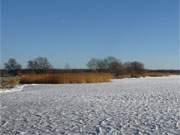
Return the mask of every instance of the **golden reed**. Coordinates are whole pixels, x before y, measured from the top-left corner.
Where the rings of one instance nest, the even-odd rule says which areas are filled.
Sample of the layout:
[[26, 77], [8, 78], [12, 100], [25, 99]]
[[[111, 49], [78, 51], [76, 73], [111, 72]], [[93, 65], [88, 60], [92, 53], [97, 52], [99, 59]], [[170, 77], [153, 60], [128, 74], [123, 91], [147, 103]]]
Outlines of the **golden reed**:
[[32, 74], [22, 75], [20, 79], [20, 83], [25, 84], [31, 84], [33, 83], [38, 84], [56, 84], [73, 83], [94, 83], [103, 82], [107, 82], [111, 81], [112, 77], [113, 76], [109, 73], [61, 73], [57, 74]]

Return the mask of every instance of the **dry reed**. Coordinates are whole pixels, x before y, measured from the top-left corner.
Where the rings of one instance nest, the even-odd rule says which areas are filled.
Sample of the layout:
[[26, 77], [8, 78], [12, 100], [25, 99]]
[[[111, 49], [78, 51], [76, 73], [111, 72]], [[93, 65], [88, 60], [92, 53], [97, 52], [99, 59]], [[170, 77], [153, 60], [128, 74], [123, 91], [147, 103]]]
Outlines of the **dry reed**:
[[112, 79], [112, 75], [108, 73], [61, 73], [59, 74], [32, 74], [22, 75], [20, 81], [20, 83], [25, 84], [29, 84], [33, 83], [40, 84], [56, 84], [73, 83], [93, 83], [104, 82], [108, 82]]

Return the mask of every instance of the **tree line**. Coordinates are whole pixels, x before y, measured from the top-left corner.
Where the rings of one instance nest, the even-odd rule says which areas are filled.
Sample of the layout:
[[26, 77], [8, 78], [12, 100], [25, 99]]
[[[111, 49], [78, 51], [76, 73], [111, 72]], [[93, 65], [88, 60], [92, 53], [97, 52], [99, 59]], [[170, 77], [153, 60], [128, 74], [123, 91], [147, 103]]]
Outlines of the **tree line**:
[[[135, 61], [131, 62], [127, 62], [123, 63], [118, 59], [114, 57], [111, 56], [103, 59], [101, 59], [93, 58], [88, 61], [87, 66], [89, 69], [94, 70], [104, 70], [112, 73], [113, 75], [118, 76], [121, 74], [123, 74], [126, 72], [140, 72], [144, 70], [144, 64], [141, 62]], [[53, 69], [53, 67], [50, 63], [46, 57], [38, 57], [29, 61], [28, 60], [26, 69], [35, 70], [48, 70]], [[4, 68], [9, 72], [13, 72], [19, 70], [23, 69], [22, 68], [21, 64], [18, 63], [15, 58], [11, 58], [5, 63], [4, 64]]]
[[[53, 69], [53, 66], [51, 65], [46, 57], [38, 57], [32, 60], [29, 60], [27, 65], [27, 69], [38, 70], [44, 70]], [[11, 58], [5, 63], [4, 64], [4, 68], [9, 71], [15, 70], [19, 70], [22, 69], [21, 63], [20, 65], [16, 60], [17, 59]]]
[[114, 76], [118, 76], [122, 74], [126, 74], [128, 72], [142, 72], [144, 69], [144, 64], [141, 62], [135, 61], [131, 62], [127, 62], [123, 63], [118, 59], [114, 57], [110, 57], [112, 56], [108, 57], [104, 59], [99, 59], [93, 58], [89, 61], [87, 65], [89, 68], [90, 69], [96, 70], [101, 69], [107, 70], [107, 71], [111, 72]]

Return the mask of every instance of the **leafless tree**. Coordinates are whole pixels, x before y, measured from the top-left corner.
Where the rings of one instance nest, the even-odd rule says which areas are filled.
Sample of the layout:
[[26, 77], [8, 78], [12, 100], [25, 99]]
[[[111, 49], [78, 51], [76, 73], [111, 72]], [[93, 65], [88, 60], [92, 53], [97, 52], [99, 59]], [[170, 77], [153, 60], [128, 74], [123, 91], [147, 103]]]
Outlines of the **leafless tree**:
[[133, 72], [137, 72], [145, 70], [144, 69], [144, 64], [141, 62], [135, 61], [133, 62], [128, 62], [124, 64], [125, 67], [128, 71]]
[[22, 66], [21, 65], [17, 63], [16, 59], [12, 58], [10, 58], [7, 63], [4, 63], [5, 69], [9, 71], [18, 70], [22, 68]]
[[92, 58], [87, 64], [88, 68], [94, 70], [100, 69], [99, 64], [101, 60], [94, 58]]
[[72, 68], [70, 66], [67, 62], [64, 67], [64, 69], [68, 70]]
[[51, 66], [53, 65], [51, 65], [46, 57], [38, 57], [33, 60], [28, 61], [28, 67], [27, 65], [28, 69], [39, 70], [46, 70], [54, 68]]
[[106, 69], [107, 69], [116, 76], [118, 76], [122, 73], [124, 68], [123, 65], [120, 60], [114, 57], [111, 56], [106, 58], [105, 57], [104, 61]]
[[94, 58], [89, 61], [87, 65], [90, 69], [95, 69], [93, 70], [101, 69], [106, 70], [112, 73], [116, 76], [118, 76], [121, 72], [122, 74], [123, 67], [123, 63], [122, 65], [121, 61], [114, 57], [110, 56], [111, 57], [108, 57], [104, 59], [96, 59]]

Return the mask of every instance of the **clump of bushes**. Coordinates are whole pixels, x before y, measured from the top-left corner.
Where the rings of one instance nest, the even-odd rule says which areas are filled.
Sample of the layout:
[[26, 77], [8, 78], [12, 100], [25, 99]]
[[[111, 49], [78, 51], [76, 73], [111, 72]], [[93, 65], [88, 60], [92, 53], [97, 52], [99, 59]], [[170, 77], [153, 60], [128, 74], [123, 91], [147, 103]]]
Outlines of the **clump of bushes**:
[[87, 64], [88, 68], [92, 70], [105, 70], [110, 73], [116, 78], [120, 78], [124, 76], [125, 75], [129, 75], [130, 73], [130, 77], [136, 77], [142, 73], [143, 71], [144, 73], [145, 67], [144, 69], [144, 64], [141, 62], [136, 61], [123, 63], [118, 59], [114, 57], [110, 56], [111, 57], [108, 57], [104, 59], [100, 59], [92, 58]]
[[144, 72], [143, 76], [144, 74], [144, 76], [157, 77], [165, 76], [174, 75], [172, 74], [171, 74], [167, 72], [168, 73], [156, 72], [150, 71], [148, 72], [149, 71]]
[[20, 78], [18, 77], [0, 77], [0, 89], [10, 88], [14, 88], [15, 86], [19, 84], [20, 80]]
[[25, 84], [33, 84], [31, 83], [40, 84], [56, 84], [73, 83], [93, 83], [104, 82], [108, 82], [112, 79], [112, 75], [109, 73], [61, 73], [59, 74], [32, 74], [22, 75], [20, 81], [20, 83]]

